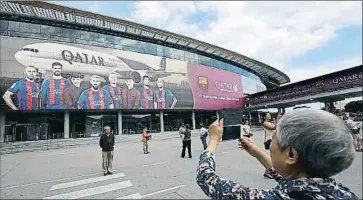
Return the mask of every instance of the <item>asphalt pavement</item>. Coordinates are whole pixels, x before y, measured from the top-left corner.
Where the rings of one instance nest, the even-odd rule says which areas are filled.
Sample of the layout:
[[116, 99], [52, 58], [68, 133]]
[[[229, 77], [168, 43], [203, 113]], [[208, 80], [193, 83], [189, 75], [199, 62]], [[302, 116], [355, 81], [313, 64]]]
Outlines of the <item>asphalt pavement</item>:
[[[142, 149], [142, 143], [129, 142], [117, 143], [115, 149], [113, 166], [114, 170], [114, 175], [103, 176], [101, 165], [101, 151], [98, 145], [69, 149], [62, 149], [38, 152], [26, 152], [1, 156], [1, 199], [77, 199], [116, 199], [120, 198], [151, 199], [207, 199], [205, 195], [196, 184], [196, 168], [202, 148], [199, 138], [193, 137], [192, 146], [193, 159], [181, 158], [181, 142], [179, 138], [172, 138], [165, 140], [150, 141], [149, 147], [151, 154], [144, 155]], [[262, 166], [245, 152], [239, 150], [236, 141], [225, 141], [219, 145], [216, 157], [218, 174], [223, 178], [230, 179], [250, 187], [271, 188], [276, 184], [273, 180], [267, 180], [262, 177], [264, 170]], [[336, 177], [337, 181], [341, 182], [362, 198], [362, 153], [356, 153], [356, 159], [351, 167]], [[262, 146], [263, 132], [255, 132], [254, 140]]]

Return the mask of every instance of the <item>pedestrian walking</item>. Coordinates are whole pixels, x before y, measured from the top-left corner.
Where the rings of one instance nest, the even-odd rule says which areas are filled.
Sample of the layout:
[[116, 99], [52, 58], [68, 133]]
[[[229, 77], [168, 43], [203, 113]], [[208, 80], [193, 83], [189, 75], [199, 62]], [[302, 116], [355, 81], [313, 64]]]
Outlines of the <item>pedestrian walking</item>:
[[111, 174], [112, 176], [112, 165], [114, 153], [115, 138], [113, 134], [111, 132], [110, 125], [109, 127], [108, 125], [104, 127], [104, 131], [105, 133], [101, 135], [100, 139], [99, 144], [102, 149], [102, 166], [104, 174], [105, 177], [107, 174]]
[[208, 135], [208, 130], [205, 128], [203, 123], [201, 123], [200, 126], [201, 126], [200, 133], [200, 138], [202, 142], [203, 146], [203, 150], [205, 150], [207, 147], [206, 139]]
[[184, 132], [183, 143], [181, 157], [184, 158], [185, 156], [186, 147], [188, 150], [189, 158], [192, 158], [191, 149], [191, 128], [189, 124], [186, 125], [186, 130]]
[[144, 154], [149, 154], [150, 152], [148, 150], [148, 144], [149, 136], [147, 130], [147, 128], [144, 128], [142, 134], [143, 150]]

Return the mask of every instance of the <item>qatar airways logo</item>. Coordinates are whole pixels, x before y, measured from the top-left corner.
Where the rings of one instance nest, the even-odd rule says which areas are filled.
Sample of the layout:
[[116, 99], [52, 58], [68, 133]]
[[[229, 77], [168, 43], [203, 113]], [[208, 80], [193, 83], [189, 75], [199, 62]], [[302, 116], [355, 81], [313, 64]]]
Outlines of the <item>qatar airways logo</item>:
[[30, 97], [37, 98], [38, 96], [38, 92], [29, 92], [26, 94]]
[[102, 100], [95, 100], [93, 103], [93, 105], [97, 106], [101, 106], [105, 105], [104, 101]]
[[50, 89], [50, 93], [59, 94], [61, 94], [65, 91], [63, 89], [59, 89], [55, 88], [57, 89], [52, 89], [54, 90]]
[[236, 93], [238, 92], [238, 88], [237, 85], [229, 83], [217, 81], [215, 83], [216, 88], [218, 88], [220, 90], [225, 92]]
[[336, 78], [331, 81], [335, 84], [339, 84], [351, 82], [354, 82], [362, 79], [363, 75], [362, 71], [361, 73], [357, 74], [353, 74], [344, 76], [337, 78]]

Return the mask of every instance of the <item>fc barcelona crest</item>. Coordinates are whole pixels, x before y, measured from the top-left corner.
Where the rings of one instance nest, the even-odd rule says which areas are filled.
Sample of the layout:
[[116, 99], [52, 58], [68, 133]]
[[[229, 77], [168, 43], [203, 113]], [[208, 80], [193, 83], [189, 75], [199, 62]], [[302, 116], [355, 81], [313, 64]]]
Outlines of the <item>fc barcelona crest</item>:
[[198, 84], [201, 89], [206, 90], [208, 87], [208, 78], [205, 76], [199, 76], [198, 79]]
[[324, 88], [325, 84], [324, 81], [317, 81], [316, 84], [316, 88], [320, 89]]

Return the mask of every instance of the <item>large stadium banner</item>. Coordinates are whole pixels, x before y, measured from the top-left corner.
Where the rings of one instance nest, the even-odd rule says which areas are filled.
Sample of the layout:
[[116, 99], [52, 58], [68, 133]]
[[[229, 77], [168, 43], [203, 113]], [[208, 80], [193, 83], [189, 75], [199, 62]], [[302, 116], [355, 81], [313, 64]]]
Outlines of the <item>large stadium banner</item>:
[[241, 100], [243, 96], [241, 75], [200, 65], [189, 64], [184, 61], [170, 59], [162, 57], [87, 45], [21, 38], [1, 37], [1, 47], [0, 94], [7, 107], [14, 110], [67, 109], [204, 109], [241, 108], [243, 103]]
[[203, 109], [208, 110], [228, 108], [241, 108], [243, 105], [242, 97], [243, 98], [242, 80], [240, 75], [230, 72], [197, 64], [188, 64], [188, 78], [193, 92], [194, 102], [194, 107], [198, 109]]

